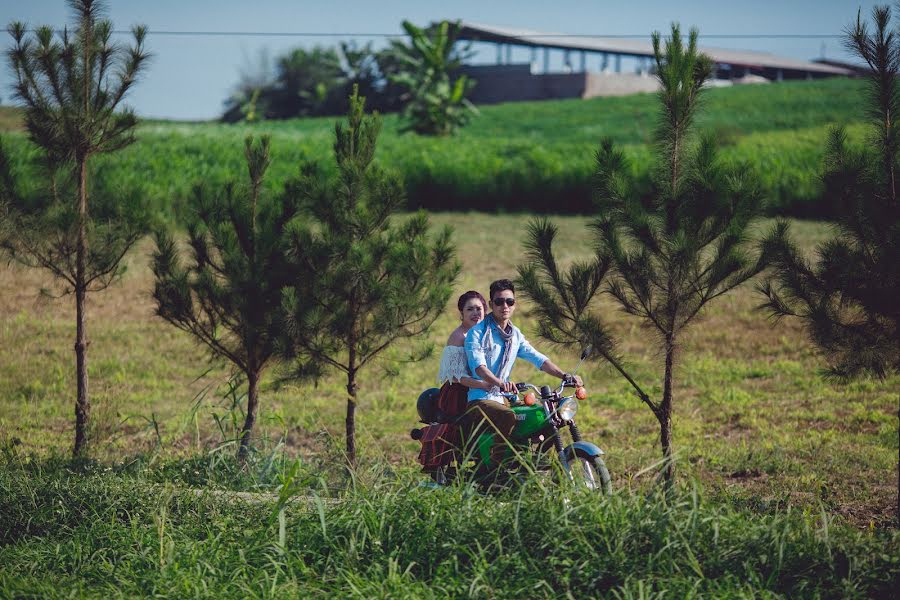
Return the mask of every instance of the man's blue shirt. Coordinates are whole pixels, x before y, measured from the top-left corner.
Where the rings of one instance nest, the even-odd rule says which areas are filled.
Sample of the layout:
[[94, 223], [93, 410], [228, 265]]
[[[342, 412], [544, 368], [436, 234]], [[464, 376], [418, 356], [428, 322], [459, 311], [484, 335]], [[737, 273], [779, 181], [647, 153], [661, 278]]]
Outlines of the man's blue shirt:
[[[535, 350], [516, 326], [509, 324], [510, 330], [512, 334], [510, 352], [512, 356], [501, 373], [497, 370], [501, 368], [504, 343], [497, 324], [492, 318], [487, 318], [470, 329], [467, 333], [464, 346], [471, 376], [475, 379], [482, 380], [476, 372], [477, 367], [484, 365], [498, 378], [502, 381], [508, 381], [516, 358], [520, 358], [532, 363], [538, 370], [548, 358]], [[503, 396], [492, 395], [487, 391], [470, 387], [468, 394], [468, 402], [486, 399], [503, 402]], [[485, 339], [486, 335], [490, 335], [490, 344]]]

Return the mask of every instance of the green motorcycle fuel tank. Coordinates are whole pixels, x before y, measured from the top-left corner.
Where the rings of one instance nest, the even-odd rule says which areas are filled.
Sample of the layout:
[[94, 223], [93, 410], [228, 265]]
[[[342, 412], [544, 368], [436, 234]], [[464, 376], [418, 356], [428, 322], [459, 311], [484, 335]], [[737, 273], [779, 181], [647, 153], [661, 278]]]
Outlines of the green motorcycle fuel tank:
[[[526, 405], [513, 406], [512, 410], [516, 416], [516, 424], [510, 440], [513, 444], [527, 443], [532, 436], [540, 432], [547, 424], [547, 417], [544, 411], [543, 405], [538, 402], [530, 406]], [[484, 464], [490, 464], [490, 449], [494, 442], [495, 432], [482, 433], [477, 440], [477, 446], [479, 455]]]

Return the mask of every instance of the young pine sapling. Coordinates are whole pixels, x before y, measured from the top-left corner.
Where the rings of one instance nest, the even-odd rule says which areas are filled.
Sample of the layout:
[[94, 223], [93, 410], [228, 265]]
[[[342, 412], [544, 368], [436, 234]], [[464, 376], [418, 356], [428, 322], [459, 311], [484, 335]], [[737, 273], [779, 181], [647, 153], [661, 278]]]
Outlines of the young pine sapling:
[[812, 340], [828, 361], [830, 374], [841, 379], [867, 374], [884, 378], [889, 372], [900, 370], [900, 232], [898, 141], [898, 125], [895, 117], [900, 113], [900, 37], [890, 28], [891, 9], [877, 6], [873, 11], [876, 30], [872, 33], [861, 19], [848, 32], [847, 47], [870, 66], [868, 110], [872, 125], [871, 142], [867, 148], [853, 149], [848, 145], [843, 127], [832, 130], [826, 149], [823, 179], [826, 202], [839, 208], [837, 227], [840, 235], [818, 245], [814, 261], [807, 259], [792, 240], [787, 225], [783, 223], [764, 243], [764, 251], [772, 256], [774, 274], [758, 288], [767, 297], [763, 307], [776, 317], [795, 317], [800, 319]]
[[[562, 344], [590, 343], [626, 379], [658, 420], [663, 461], [662, 473], [668, 490], [674, 481], [673, 416], [677, 364], [681, 335], [709, 303], [760, 272], [764, 262], [747, 254], [747, 229], [762, 210], [761, 196], [752, 175], [745, 168], [729, 168], [717, 158], [715, 145], [709, 136], [696, 141], [693, 126], [704, 84], [711, 74], [711, 60], [697, 50], [697, 30], [692, 30], [685, 45], [677, 24], [664, 44], [656, 32], [652, 38], [659, 81], [661, 114], [655, 137], [656, 169], [648, 194], [634, 178], [627, 158], [610, 140], [603, 141], [597, 154], [596, 193], [598, 215], [593, 224], [597, 246], [593, 260], [573, 265], [565, 274], [559, 270], [551, 250], [556, 230], [546, 219], [532, 223], [526, 247], [530, 261], [518, 269], [523, 290], [536, 302], [543, 338]], [[637, 317], [654, 334], [664, 359], [661, 397], [653, 398], [641, 387], [616, 350], [616, 341], [600, 314], [595, 298], [605, 290], [627, 314]]]
[[427, 218], [422, 212], [396, 224], [391, 218], [405, 206], [402, 182], [395, 176], [385, 172], [373, 161], [381, 124], [380, 117], [364, 115], [364, 100], [354, 88], [346, 124], [336, 124], [334, 149], [338, 176], [325, 178], [312, 163], [303, 168], [303, 175], [287, 187], [298, 198], [308, 219], [295, 221], [289, 234], [289, 250], [298, 275], [283, 299], [287, 322], [286, 357], [295, 362], [297, 376], [317, 375], [330, 368], [346, 375], [346, 452], [349, 465], [356, 466], [356, 414], [360, 373], [397, 340], [423, 335], [446, 306], [459, 269], [448, 228], [432, 236]]
[[157, 304], [157, 314], [207, 347], [214, 357], [227, 360], [246, 377], [248, 386], [246, 414], [240, 437], [238, 455], [242, 460], [247, 457], [258, 411], [260, 379], [266, 368], [272, 364], [276, 343], [281, 331], [279, 312], [283, 287], [293, 280], [284, 250], [283, 237], [289, 222], [296, 214], [295, 204], [263, 193], [263, 180], [269, 164], [269, 139], [265, 137], [255, 143], [250, 137], [244, 142], [249, 181], [246, 186], [232, 182], [217, 191], [197, 185], [193, 196], [194, 212], [188, 223], [189, 260], [183, 265], [173, 237], [166, 229], [156, 232], [156, 249], [152, 266], [156, 281], [153, 294]]
[[96, 155], [115, 152], [133, 143], [137, 117], [129, 110], [120, 110], [123, 100], [141, 73], [148, 56], [143, 47], [145, 27], [133, 27], [134, 46], [126, 47], [113, 42], [113, 25], [103, 18], [104, 5], [96, 0], [70, 0], [78, 24], [73, 31], [64, 30], [58, 35], [47, 25], [31, 32], [23, 22], [8, 26], [15, 45], [7, 52], [15, 81], [15, 96], [24, 104], [26, 133], [39, 150], [39, 158], [19, 181], [1, 147], [0, 156], [0, 211], [6, 212], [2, 247], [13, 260], [49, 271], [63, 285], [63, 294], [74, 294], [76, 309], [76, 386], [74, 455], [82, 455], [87, 445], [91, 407], [88, 384], [87, 294], [104, 290], [123, 272], [122, 258], [147, 230], [150, 217], [134, 191], [115, 190], [92, 176], [92, 160]]

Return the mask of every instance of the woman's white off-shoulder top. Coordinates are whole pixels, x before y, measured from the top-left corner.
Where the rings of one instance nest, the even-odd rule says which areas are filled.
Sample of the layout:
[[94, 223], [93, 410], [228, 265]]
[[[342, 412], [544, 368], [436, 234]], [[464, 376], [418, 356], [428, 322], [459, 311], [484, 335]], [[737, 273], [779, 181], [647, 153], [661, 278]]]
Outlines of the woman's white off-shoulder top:
[[443, 385], [444, 382], [458, 383], [464, 377], [471, 377], [468, 367], [466, 355], [464, 347], [447, 345], [442, 352], [437, 380], [438, 385]]

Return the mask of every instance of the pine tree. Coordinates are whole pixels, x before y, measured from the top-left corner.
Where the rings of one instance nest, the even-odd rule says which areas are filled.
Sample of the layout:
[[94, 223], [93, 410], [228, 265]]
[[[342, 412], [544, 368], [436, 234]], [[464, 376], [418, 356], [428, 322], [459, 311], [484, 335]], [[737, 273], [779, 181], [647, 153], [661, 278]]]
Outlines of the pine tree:
[[[552, 245], [557, 230], [547, 221], [533, 222], [526, 247], [530, 261], [518, 269], [522, 288], [537, 304], [543, 337], [561, 344], [590, 343], [626, 378], [659, 422], [664, 478], [669, 489], [674, 481], [672, 429], [676, 369], [682, 332], [693, 323], [707, 304], [757, 274], [764, 266], [762, 258], [751, 258], [746, 250], [747, 229], [762, 209], [761, 196], [751, 174], [745, 168], [729, 168], [717, 159], [714, 141], [708, 136], [696, 141], [693, 125], [704, 83], [711, 74], [711, 60], [697, 51], [697, 30], [692, 30], [685, 46], [677, 24], [663, 47], [658, 33], [653, 34], [653, 45], [660, 84], [661, 117], [656, 133], [657, 169], [648, 193], [634, 178], [626, 156], [606, 139], [597, 153], [596, 194], [599, 215], [593, 225], [597, 238], [597, 254], [591, 261], [577, 264], [561, 274], [553, 256]], [[600, 291], [609, 293], [626, 313], [636, 317], [655, 334], [664, 360], [661, 398], [651, 398], [630, 373], [594, 301]]]
[[813, 260], [806, 258], [791, 239], [787, 225], [783, 224], [764, 244], [773, 258], [774, 274], [758, 288], [767, 297], [763, 307], [777, 317], [795, 317], [800, 319], [813, 341], [828, 361], [830, 374], [843, 379], [868, 373], [884, 378], [888, 372], [900, 369], [900, 207], [897, 197], [898, 147], [900, 140], [896, 118], [900, 111], [900, 37], [890, 29], [891, 11], [889, 7], [875, 7], [872, 12], [876, 30], [872, 33], [858, 14], [857, 23], [848, 31], [847, 46], [870, 66], [868, 111], [872, 121], [871, 141], [867, 148], [854, 149], [849, 146], [843, 128], [832, 129], [826, 149], [823, 179], [826, 201], [839, 208], [838, 236], [820, 245]]
[[320, 375], [326, 370], [336, 370], [346, 375], [346, 448], [348, 463], [356, 465], [355, 416], [361, 372], [397, 340], [423, 335], [446, 305], [459, 270], [448, 228], [432, 238], [427, 217], [422, 212], [396, 224], [392, 218], [404, 206], [403, 184], [395, 175], [385, 173], [374, 161], [380, 118], [363, 114], [365, 99], [353, 91], [346, 125], [337, 122], [334, 147], [338, 173], [335, 179], [326, 179], [312, 163], [304, 168], [303, 176], [289, 186], [302, 204], [308, 219], [296, 220], [289, 235], [289, 248], [299, 275], [284, 297], [287, 325], [286, 356], [296, 362], [296, 376]]
[[3, 247], [14, 260], [50, 271], [76, 299], [76, 376], [77, 386], [74, 455], [85, 451], [90, 413], [87, 362], [88, 345], [86, 305], [87, 294], [104, 289], [122, 273], [121, 259], [146, 230], [148, 219], [138, 199], [92, 178], [92, 158], [98, 154], [115, 152], [134, 142], [135, 115], [129, 110], [118, 111], [123, 100], [136, 81], [148, 56], [143, 47], [146, 30], [142, 26], [133, 28], [134, 45], [128, 48], [112, 42], [112, 24], [103, 18], [104, 6], [98, 0], [70, 0], [77, 21], [75, 30], [55, 36], [52, 28], [44, 26], [29, 35], [25, 24], [16, 22], [8, 27], [15, 44], [7, 53], [16, 78], [15, 95], [24, 104], [27, 135], [40, 151], [40, 162], [19, 181], [9, 168], [10, 162], [0, 147], [2, 200], [8, 213], [7, 234], [3, 236]]
[[258, 413], [260, 379], [267, 367], [271, 366], [281, 328], [279, 315], [282, 289], [291, 279], [283, 242], [287, 225], [296, 213], [296, 204], [263, 193], [263, 182], [269, 163], [269, 137], [256, 142], [249, 137], [244, 141], [249, 183], [243, 186], [234, 181], [215, 191], [198, 184], [193, 195], [194, 212], [188, 223], [188, 238], [191, 254], [187, 266], [182, 264], [174, 239], [167, 230], [158, 230], [152, 268], [156, 279], [153, 295], [157, 303], [157, 314], [176, 327], [189, 333], [206, 346], [214, 357], [228, 361], [246, 377], [248, 388], [246, 414], [240, 437], [238, 458], [245, 459], [249, 451], [252, 432]]

